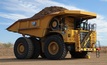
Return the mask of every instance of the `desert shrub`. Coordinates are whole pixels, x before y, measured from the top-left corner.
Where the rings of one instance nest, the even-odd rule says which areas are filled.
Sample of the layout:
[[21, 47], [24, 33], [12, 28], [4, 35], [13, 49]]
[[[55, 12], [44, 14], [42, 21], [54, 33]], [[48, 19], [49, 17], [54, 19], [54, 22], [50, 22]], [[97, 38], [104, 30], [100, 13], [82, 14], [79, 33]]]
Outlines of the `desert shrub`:
[[12, 48], [13, 46], [13, 44], [9, 42], [7, 43], [5, 43], [3, 44], [4, 48]]

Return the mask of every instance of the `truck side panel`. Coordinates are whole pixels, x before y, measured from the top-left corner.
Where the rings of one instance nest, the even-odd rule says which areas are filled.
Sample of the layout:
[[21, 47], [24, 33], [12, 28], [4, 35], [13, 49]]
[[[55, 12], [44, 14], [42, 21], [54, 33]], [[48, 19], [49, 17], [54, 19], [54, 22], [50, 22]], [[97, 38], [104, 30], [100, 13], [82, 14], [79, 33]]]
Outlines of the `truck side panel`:
[[46, 32], [50, 21], [53, 16], [45, 16], [44, 18], [36, 20], [32, 20], [28, 21], [30, 20], [24, 21], [16, 21], [14, 24], [7, 28], [7, 30], [15, 32], [20, 33], [24, 35], [29, 35], [39, 37], [43, 37], [44, 36]]

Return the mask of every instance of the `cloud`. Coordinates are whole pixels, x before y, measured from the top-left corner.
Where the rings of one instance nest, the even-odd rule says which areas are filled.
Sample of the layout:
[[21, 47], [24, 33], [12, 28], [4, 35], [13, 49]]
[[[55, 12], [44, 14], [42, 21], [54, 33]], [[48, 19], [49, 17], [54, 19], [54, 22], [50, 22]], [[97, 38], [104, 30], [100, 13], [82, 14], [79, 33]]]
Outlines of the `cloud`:
[[0, 21], [0, 25], [7, 25], [8, 26], [12, 24], [12, 21], [11, 23], [7, 22], [9, 23], [3, 23], [5, 22], [1, 23]]
[[[35, 6], [30, 3], [22, 2], [24, 0], [5, 0], [0, 3], [1, 5], [2, 3], [2, 7], [1, 8], [8, 11], [14, 12], [15, 11], [17, 13], [21, 13], [26, 15], [27, 13], [30, 14], [36, 12], [34, 11], [36, 10], [31, 7]], [[30, 5], [32, 6], [29, 6]]]
[[0, 11], [0, 17], [1, 17], [13, 20], [17, 20], [23, 18], [28, 18], [26, 16], [19, 14], [14, 14], [10, 13], [12, 14], [8, 13], [1, 13]]
[[99, 15], [98, 16], [96, 20], [95, 20], [98, 28], [98, 32], [103, 32], [107, 33], [107, 29], [106, 31], [107, 27], [107, 21], [106, 17]]

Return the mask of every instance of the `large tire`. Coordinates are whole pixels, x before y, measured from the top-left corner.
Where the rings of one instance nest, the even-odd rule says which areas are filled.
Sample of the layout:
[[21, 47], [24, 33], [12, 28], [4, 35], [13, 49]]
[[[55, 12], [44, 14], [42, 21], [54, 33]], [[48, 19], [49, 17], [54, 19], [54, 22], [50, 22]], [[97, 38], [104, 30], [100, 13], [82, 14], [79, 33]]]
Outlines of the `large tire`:
[[35, 59], [38, 58], [39, 55], [41, 50], [40, 43], [41, 42], [34, 37], [33, 37], [28, 38], [32, 41], [34, 49], [33, 52], [31, 59]]
[[43, 51], [42, 42], [41, 44], [41, 50], [40, 54], [41, 58], [46, 58], [46, 57]]
[[54, 60], [61, 59], [65, 58], [65, 57], [67, 54], [67, 50], [65, 45], [64, 42], [60, 36], [56, 35], [52, 35], [52, 36], [47, 37], [45, 41], [44, 48], [44, 53], [47, 58], [50, 59]]
[[27, 59], [31, 58], [31, 57], [33, 53], [33, 47], [32, 42], [28, 39], [24, 37], [21, 37], [17, 39], [14, 46], [14, 53], [17, 59]]
[[73, 59], [74, 58], [85, 58], [87, 56], [87, 52], [70, 52], [70, 53]]
[[52, 30], [58, 30], [59, 28], [59, 24], [58, 19], [54, 18], [53, 18], [50, 23], [50, 25], [49, 25]]

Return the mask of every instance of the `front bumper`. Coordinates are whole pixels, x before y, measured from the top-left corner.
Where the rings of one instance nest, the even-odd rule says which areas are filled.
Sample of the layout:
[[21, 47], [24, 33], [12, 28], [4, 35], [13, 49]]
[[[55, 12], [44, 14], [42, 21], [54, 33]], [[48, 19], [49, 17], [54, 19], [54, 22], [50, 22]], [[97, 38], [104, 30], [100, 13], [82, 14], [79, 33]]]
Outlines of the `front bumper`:
[[82, 48], [79, 50], [83, 51], [87, 51], [92, 52], [96, 51], [96, 48]]

